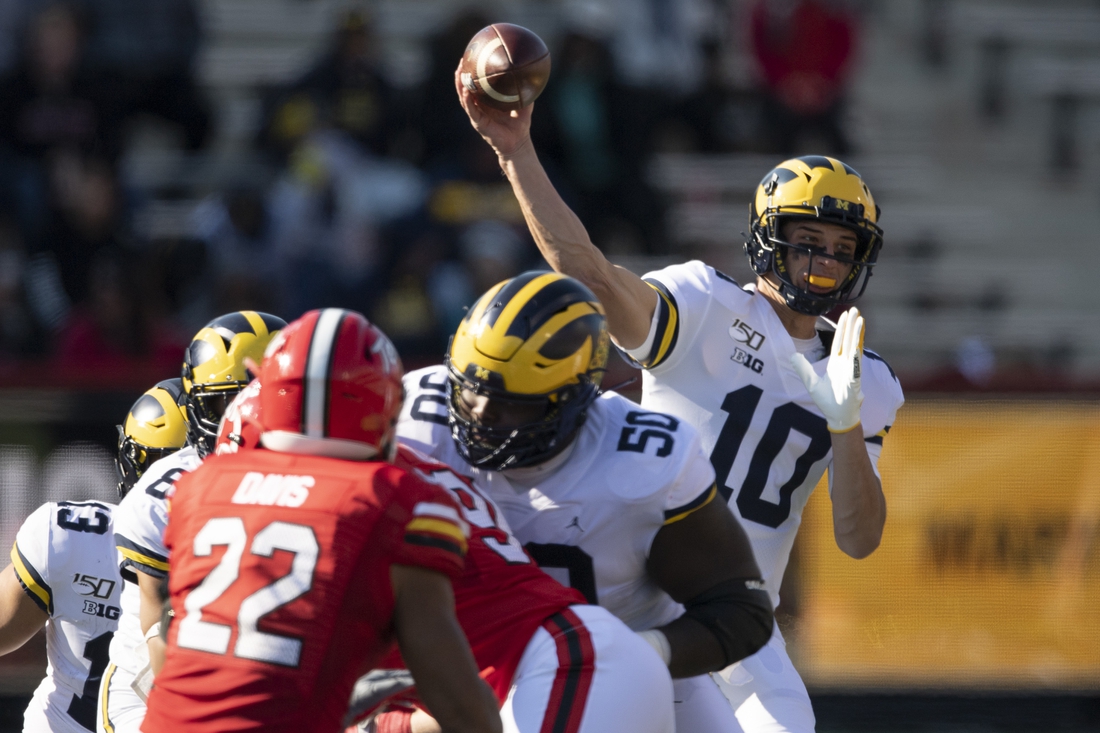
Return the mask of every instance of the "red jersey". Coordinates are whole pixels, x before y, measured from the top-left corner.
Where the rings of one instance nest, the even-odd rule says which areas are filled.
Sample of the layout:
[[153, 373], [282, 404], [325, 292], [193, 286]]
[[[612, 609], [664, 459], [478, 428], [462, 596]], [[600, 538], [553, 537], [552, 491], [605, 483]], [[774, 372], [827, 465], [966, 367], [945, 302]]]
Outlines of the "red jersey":
[[[465, 572], [453, 582], [457, 618], [467, 638], [483, 676], [502, 703], [506, 699], [516, 669], [529, 640], [546, 619], [571, 605], [587, 603], [580, 593], [559, 583], [539, 568], [512, 534], [495, 504], [446, 466], [406, 446], [400, 446], [396, 465], [421, 474], [450, 490], [461, 504], [463, 517], [471, 529]], [[396, 649], [379, 667], [404, 666]]]
[[266, 451], [248, 451], [210, 458], [176, 484], [165, 540], [171, 556], [170, 595], [175, 617], [168, 635], [167, 661], [150, 696], [142, 731], [339, 731], [355, 679], [369, 670], [394, 647], [392, 621], [394, 602], [389, 572], [392, 564], [423, 566], [455, 577], [462, 572], [467, 528], [451, 495], [423, 477], [383, 462], [358, 462]]

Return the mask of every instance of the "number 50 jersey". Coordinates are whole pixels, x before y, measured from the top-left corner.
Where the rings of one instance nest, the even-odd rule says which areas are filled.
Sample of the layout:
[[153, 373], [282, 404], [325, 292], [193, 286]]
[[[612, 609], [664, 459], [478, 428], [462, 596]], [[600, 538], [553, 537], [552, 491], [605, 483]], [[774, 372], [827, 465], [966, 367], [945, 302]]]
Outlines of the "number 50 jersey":
[[703, 452], [696, 430], [682, 421], [666, 415], [642, 411], [638, 405], [615, 393], [602, 394], [588, 409], [587, 418], [569, 449], [541, 465], [502, 472], [474, 469], [459, 456], [447, 424], [447, 391], [450, 387], [446, 366], [435, 366], [405, 375], [406, 403], [398, 424], [398, 438], [473, 480], [502, 510], [512, 531], [543, 570], [582, 593], [590, 603], [602, 605], [636, 632], [660, 626], [680, 617], [684, 609], [655, 584], [645, 568], [653, 538], [665, 524], [677, 521], [714, 498], [714, 473]]
[[[697, 427], [716, 472], [718, 489], [739, 517], [749, 537], [774, 607], [779, 605], [778, 591], [808, 496], [832, 462], [832, 445], [826, 422], [789, 360], [797, 348], [768, 300], [700, 262], [694, 261], [653, 272], [644, 278], [659, 294], [653, 347], [638, 360], [644, 365], [642, 406], [671, 414]], [[868, 350], [863, 351], [861, 426], [875, 473], [883, 442], [904, 399], [897, 377], [882, 358]], [[818, 329], [823, 354], [827, 354], [833, 331]], [[807, 355], [819, 375], [823, 374], [829, 358], [814, 359]]]
[[96, 705], [101, 677], [108, 663], [108, 648], [119, 619], [121, 580], [118, 573], [112, 523], [112, 505], [95, 502], [60, 502], [44, 504], [24, 521], [10, 555], [17, 576], [25, 592], [49, 617], [46, 627], [48, 665], [46, 677], [37, 688], [25, 715], [24, 732], [56, 731], [77, 733], [96, 730]]

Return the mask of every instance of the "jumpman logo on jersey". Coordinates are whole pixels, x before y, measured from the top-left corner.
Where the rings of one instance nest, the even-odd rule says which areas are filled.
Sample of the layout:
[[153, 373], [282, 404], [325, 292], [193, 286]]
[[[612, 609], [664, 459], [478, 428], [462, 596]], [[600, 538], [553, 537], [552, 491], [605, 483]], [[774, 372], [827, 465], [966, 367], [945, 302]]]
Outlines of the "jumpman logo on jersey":
[[566, 529], [575, 528], [580, 532], [584, 532], [583, 526], [582, 528], [579, 523], [579, 516], [574, 516], [570, 524], [566, 525]]

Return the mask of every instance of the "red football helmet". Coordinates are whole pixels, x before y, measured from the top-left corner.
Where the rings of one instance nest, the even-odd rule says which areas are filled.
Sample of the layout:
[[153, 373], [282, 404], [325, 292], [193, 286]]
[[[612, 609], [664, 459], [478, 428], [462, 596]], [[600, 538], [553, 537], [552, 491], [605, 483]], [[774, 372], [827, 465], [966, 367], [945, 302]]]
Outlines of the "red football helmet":
[[258, 375], [263, 385], [260, 397], [263, 419], [262, 446], [275, 451], [319, 455], [355, 460], [392, 459], [396, 444], [395, 425], [403, 403], [402, 366], [394, 346], [384, 334], [357, 312], [339, 309], [312, 310], [282, 330], [269, 345]]
[[220, 423], [214, 451], [218, 455], [237, 452], [244, 449], [260, 448], [260, 440], [263, 429], [260, 417], [262, 408], [260, 401], [261, 382], [254, 378], [233, 400], [226, 408]]

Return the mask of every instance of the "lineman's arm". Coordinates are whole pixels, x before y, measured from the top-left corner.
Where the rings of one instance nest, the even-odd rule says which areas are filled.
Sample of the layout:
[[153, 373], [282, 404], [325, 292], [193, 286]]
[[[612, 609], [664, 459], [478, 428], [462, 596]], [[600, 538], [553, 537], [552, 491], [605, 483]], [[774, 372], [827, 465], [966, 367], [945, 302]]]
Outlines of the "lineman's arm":
[[529, 228], [542, 254], [554, 270], [577, 279], [590, 288], [605, 308], [610, 333], [620, 346], [627, 349], [637, 348], [645, 342], [658, 300], [657, 294], [636, 275], [628, 270], [611, 264], [591, 241], [581, 221], [568, 207], [554, 188], [539, 161], [530, 139], [531, 107], [510, 113], [483, 106], [461, 83], [456, 69], [455, 82], [460, 101], [474, 127], [494, 150], [519, 202]]
[[18, 579], [13, 565], [9, 564], [0, 574], [0, 655], [5, 655], [21, 647], [37, 633], [46, 623], [48, 616], [23, 590]]
[[[163, 614], [163, 602], [160, 588], [162, 579], [136, 569], [140, 594], [140, 609], [139, 618], [143, 634], [147, 634], [152, 627], [160, 622]], [[166, 646], [159, 633], [154, 635], [147, 639], [150, 663], [150, 667], [155, 675], [159, 672], [164, 663]]]
[[666, 525], [659, 530], [651, 547], [647, 568], [654, 581], [675, 600], [685, 605], [685, 615], [658, 629], [667, 638], [671, 654], [669, 669], [673, 678], [687, 677], [720, 670], [754, 653], [767, 643], [773, 631], [773, 613], [768, 595], [760, 586], [760, 572], [743, 528], [719, 497], [680, 520]]
[[395, 565], [390, 568], [395, 601], [394, 623], [401, 654], [416, 681], [419, 696], [446, 733], [498, 733], [502, 730], [497, 701], [489, 687], [479, 678], [476, 663], [454, 613], [454, 600], [450, 580], [439, 572], [412, 566]]

